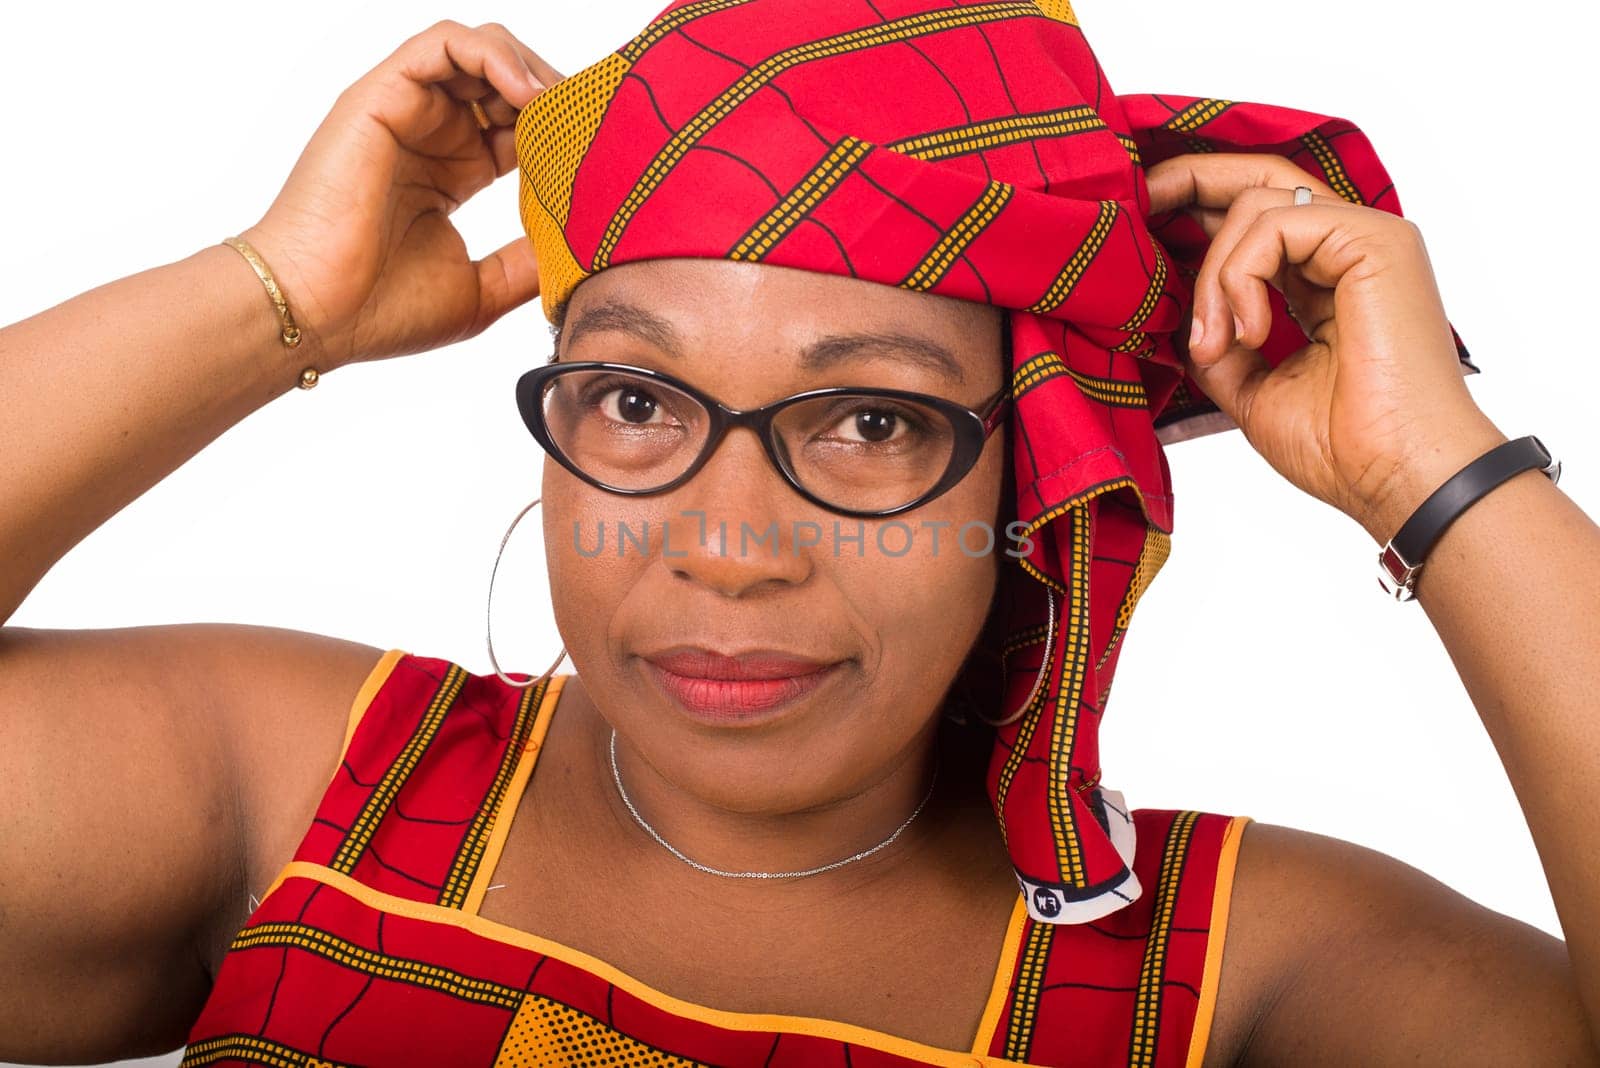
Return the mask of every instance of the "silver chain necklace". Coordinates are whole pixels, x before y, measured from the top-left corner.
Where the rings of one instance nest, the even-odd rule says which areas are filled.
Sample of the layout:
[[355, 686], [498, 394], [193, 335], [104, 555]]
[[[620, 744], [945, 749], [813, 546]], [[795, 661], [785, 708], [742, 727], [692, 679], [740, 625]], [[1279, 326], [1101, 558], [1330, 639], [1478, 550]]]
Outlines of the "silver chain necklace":
[[731, 878], [777, 879], [810, 876], [838, 868], [871, 855], [891, 844], [922, 810], [932, 795], [938, 776], [938, 766], [936, 763], [927, 793], [909, 817], [891, 834], [877, 845], [846, 858], [820, 867], [794, 872], [727, 872], [704, 865], [688, 857], [669, 843], [644, 820], [629, 798], [622, 783], [616, 760], [616, 731], [612, 729], [610, 741], [610, 761], [616, 786], [623, 801], [636, 822], [661, 845], [685, 863], [705, 873]]

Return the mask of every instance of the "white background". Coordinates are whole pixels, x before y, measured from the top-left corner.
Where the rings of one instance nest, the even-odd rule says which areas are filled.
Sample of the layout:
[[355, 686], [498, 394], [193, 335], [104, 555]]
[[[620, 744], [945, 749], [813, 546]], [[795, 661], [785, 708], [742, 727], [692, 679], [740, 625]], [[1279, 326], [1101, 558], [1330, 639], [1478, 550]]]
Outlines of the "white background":
[[[1235, 431], [1170, 448], [1178, 504], [1173, 555], [1137, 610], [1103, 733], [1105, 780], [1137, 807], [1182, 807], [1245, 815], [1353, 840], [1401, 858], [1487, 906], [1560, 934], [1534, 846], [1495, 752], [1420, 605], [1386, 601], [1372, 576], [1376, 547], [1356, 524], [1283, 482]], [[1600, 440], [1593, 431], [1593, 171], [1573, 154], [1590, 141], [1593, 14], [1532, 4], [1480, 18], [1458, 4], [1352, 1], [1339, 5], [1082, 0], [1077, 12], [1116, 92], [1158, 91], [1280, 103], [1353, 120], [1367, 132], [1390, 170], [1406, 214], [1422, 227], [1450, 316], [1483, 372], [1467, 381], [1478, 403], [1508, 436], [1536, 433], [1567, 463], [1560, 487], [1594, 515], [1600, 507]], [[538, 491], [541, 454], [514, 412], [513, 379], [549, 353], [548, 331], [532, 303], [473, 340], [433, 353], [334, 371], [312, 392], [293, 390], [247, 419], [68, 553], [11, 620], [33, 627], [101, 627], [206, 620], [277, 624], [448, 658], [484, 673], [483, 609], [489, 567], [508, 522]], [[407, 37], [441, 18], [501, 22], [567, 73], [625, 42], [665, 1], [525, 2], [210, 3], [28, 5], [5, 16], [0, 321], [12, 322], [92, 287], [190, 253], [256, 222], [335, 96]], [[558, 646], [548, 614], [532, 595], [541, 559], [535, 520], [520, 526], [502, 568], [496, 632], [502, 667], [543, 671]], [[508, 175], [453, 216], [477, 256], [518, 234], [515, 175]]]

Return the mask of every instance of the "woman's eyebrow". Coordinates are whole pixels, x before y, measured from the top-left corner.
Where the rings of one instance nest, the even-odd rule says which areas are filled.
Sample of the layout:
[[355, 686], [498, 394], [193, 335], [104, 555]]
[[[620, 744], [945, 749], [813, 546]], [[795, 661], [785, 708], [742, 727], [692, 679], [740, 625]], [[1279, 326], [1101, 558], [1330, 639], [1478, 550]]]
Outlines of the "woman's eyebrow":
[[681, 357], [683, 349], [678, 334], [670, 322], [638, 306], [612, 300], [584, 310], [565, 331], [568, 348], [574, 345], [584, 334], [595, 331], [615, 330], [631, 334], [676, 357]]
[[860, 333], [828, 336], [805, 347], [801, 353], [801, 366], [808, 371], [826, 370], [840, 363], [855, 359], [871, 359], [880, 355], [896, 354], [905, 357], [957, 383], [965, 381], [960, 364], [947, 348], [928, 338], [900, 333]]
[[[825, 371], [845, 362], [899, 355], [925, 367], [956, 383], [965, 382], [961, 364], [946, 347], [929, 338], [899, 332], [878, 332], [826, 336], [805, 346], [800, 353], [800, 365], [807, 372]], [[583, 311], [565, 331], [569, 348], [588, 332], [612, 330], [634, 335], [673, 357], [682, 358], [684, 347], [676, 330], [670, 322], [639, 306], [616, 300], [610, 300]]]

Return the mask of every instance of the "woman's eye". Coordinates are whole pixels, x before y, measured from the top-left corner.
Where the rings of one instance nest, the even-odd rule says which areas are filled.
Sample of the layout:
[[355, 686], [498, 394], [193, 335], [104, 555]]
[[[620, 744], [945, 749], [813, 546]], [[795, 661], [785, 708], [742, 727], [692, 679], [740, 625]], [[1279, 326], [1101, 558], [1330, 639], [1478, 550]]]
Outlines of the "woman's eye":
[[599, 399], [600, 410], [607, 418], [632, 425], [641, 425], [664, 421], [664, 414], [655, 398], [643, 390], [633, 387], [619, 387], [605, 392]]
[[911, 430], [905, 418], [893, 410], [881, 408], [861, 408], [845, 416], [836, 426], [836, 433], [845, 440], [877, 444], [894, 441]]

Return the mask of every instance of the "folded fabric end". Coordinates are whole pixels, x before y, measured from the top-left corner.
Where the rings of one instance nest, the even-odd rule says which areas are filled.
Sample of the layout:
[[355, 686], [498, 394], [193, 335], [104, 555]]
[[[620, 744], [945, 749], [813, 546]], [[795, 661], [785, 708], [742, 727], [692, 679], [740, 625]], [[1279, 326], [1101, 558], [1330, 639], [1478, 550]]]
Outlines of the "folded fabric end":
[[1023, 893], [1028, 914], [1035, 922], [1055, 924], [1080, 924], [1094, 921], [1130, 905], [1142, 895], [1143, 887], [1133, 869], [1137, 841], [1134, 820], [1120, 791], [1095, 787], [1107, 820], [1106, 831], [1125, 868], [1120, 874], [1090, 890], [1058, 883], [1043, 882], [1016, 871], [1016, 876]]

